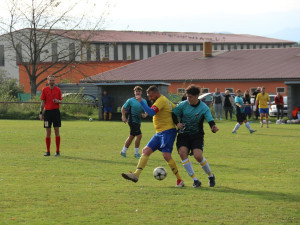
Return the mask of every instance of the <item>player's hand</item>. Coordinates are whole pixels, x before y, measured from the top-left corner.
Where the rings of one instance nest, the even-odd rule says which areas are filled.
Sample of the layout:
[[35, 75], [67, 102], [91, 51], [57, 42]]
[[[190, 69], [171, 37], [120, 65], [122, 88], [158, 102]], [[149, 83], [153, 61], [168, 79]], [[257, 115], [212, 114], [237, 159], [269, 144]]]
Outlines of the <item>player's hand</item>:
[[142, 117], [145, 118], [149, 115], [146, 113], [142, 113]]
[[53, 99], [54, 104], [55, 103], [59, 103], [59, 100], [57, 99]]
[[213, 133], [215, 133], [220, 130], [219, 129], [216, 125], [213, 125], [211, 129]]
[[122, 116], [122, 120], [126, 125], [127, 121], [127, 118], [124, 116]]
[[39, 119], [42, 120], [43, 120], [43, 115], [41, 114], [39, 114]]
[[183, 123], [178, 123], [177, 126], [177, 128], [181, 130], [181, 129], [185, 128], [184, 127]]

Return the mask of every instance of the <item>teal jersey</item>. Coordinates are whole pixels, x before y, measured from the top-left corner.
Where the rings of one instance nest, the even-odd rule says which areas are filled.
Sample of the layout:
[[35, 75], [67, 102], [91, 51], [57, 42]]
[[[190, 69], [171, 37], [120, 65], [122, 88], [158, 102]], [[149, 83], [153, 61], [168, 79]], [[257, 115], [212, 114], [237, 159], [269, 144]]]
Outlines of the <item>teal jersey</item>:
[[[134, 97], [129, 99], [128, 99], [123, 106], [126, 110], [129, 116], [128, 117], [128, 122], [132, 122], [136, 123], [141, 124], [141, 117], [144, 110], [142, 106], [138, 100], [137, 101]], [[147, 104], [146, 100], [143, 99], [142, 101], [147, 105]]]
[[190, 103], [186, 100], [181, 102], [173, 109], [173, 112], [176, 116], [180, 118], [180, 122], [184, 124], [184, 128], [180, 130], [179, 129], [179, 133], [186, 134], [190, 135], [199, 133], [204, 134], [203, 125], [204, 120], [205, 118], [207, 122], [215, 121], [214, 120], [211, 113], [209, 108], [204, 102], [200, 101], [197, 105], [193, 106], [189, 104]]
[[235, 103], [239, 103], [242, 107], [241, 108], [239, 107], [235, 104], [235, 112], [237, 115], [240, 111], [240, 113], [244, 113], [244, 107], [245, 109], [243, 99], [244, 98], [236, 96], [235, 99]]

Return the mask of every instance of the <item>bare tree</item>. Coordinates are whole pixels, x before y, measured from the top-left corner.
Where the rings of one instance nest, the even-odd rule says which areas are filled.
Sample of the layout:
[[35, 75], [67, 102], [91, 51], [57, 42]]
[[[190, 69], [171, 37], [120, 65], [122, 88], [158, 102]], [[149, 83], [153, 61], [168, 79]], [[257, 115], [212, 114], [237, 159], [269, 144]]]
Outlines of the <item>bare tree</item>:
[[[5, 39], [7, 49], [10, 49], [11, 57], [16, 57], [14, 60], [20, 65], [24, 67], [29, 78], [31, 90], [31, 96], [36, 96], [37, 87], [43, 83], [46, 79], [43, 74], [51, 69], [58, 76], [63, 76], [63, 71], [72, 64], [78, 63], [78, 58], [83, 54], [82, 50], [87, 48], [89, 41], [97, 31], [97, 34], [105, 22], [105, 16], [109, 7], [106, 3], [103, 13], [96, 17], [89, 17], [90, 14], [82, 11], [76, 16], [71, 16], [77, 6], [84, 3], [80, 0], [70, 2], [66, 5], [60, 0], [8, 0], [9, 19], [2, 18], [0, 22], [1, 29], [7, 32], [1, 37]], [[80, 30], [88, 30], [88, 32], [83, 32]], [[83, 1], [88, 4], [87, 0]]]

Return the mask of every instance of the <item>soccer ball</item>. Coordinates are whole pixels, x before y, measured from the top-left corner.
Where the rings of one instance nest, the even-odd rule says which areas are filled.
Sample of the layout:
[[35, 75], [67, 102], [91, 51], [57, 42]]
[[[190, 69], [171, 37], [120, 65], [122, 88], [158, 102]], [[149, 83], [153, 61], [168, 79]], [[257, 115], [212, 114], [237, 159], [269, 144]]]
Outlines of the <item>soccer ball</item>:
[[154, 169], [153, 174], [154, 178], [158, 180], [162, 180], [166, 178], [167, 174], [167, 172], [164, 167], [158, 167]]
[[92, 122], [93, 120], [93, 118], [89, 118], [89, 121]]

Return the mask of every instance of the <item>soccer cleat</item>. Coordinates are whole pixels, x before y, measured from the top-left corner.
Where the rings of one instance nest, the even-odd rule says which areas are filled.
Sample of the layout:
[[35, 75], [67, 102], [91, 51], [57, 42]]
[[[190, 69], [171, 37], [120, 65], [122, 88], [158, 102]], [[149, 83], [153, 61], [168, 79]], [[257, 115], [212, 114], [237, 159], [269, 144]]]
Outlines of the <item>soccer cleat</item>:
[[43, 155], [46, 156], [50, 156], [50, 152], [47, 152]]
[[236, 131], [232, 131], [233, 134], [237, 134], [237, 132]]
[[126, 153], [123, 153], [121, 150], [120, 155], [125, 158], [126, 158]]
[[179, 179], [178, 178], [177, 183], [175, 187], [184, 187], [184, 181]]
[[251, 128], [250, 133], [252, 133], [256, 132], [256, 130], [252, 130]]
[[136, 182], [134, 183], [138, 182], [138, 178], [139, 180], [138, 176], [137, 176], [131, 172], [127, 174], [123, 173], [121, 174], [123, 178], [124, 178], [131, 181]]
[[193, 187], [196, 188], [201, 187], [201, 181], [198, 180], [194, 180]]
[[140, 159], [141, 157], [142, 156], [138, 153], [137, 152], [134, 156], [135, 158]]
[[55, 156], [60, 156], [60, 152], [56, 152]]
[[269, 125], [268, 125], [265, 127], [269, 128]]
[[214, 187], [215, 185], [215, 176], [213, 175], [212, 177], [208, 177], [209, 181], [209, 185], [210, 187]]

